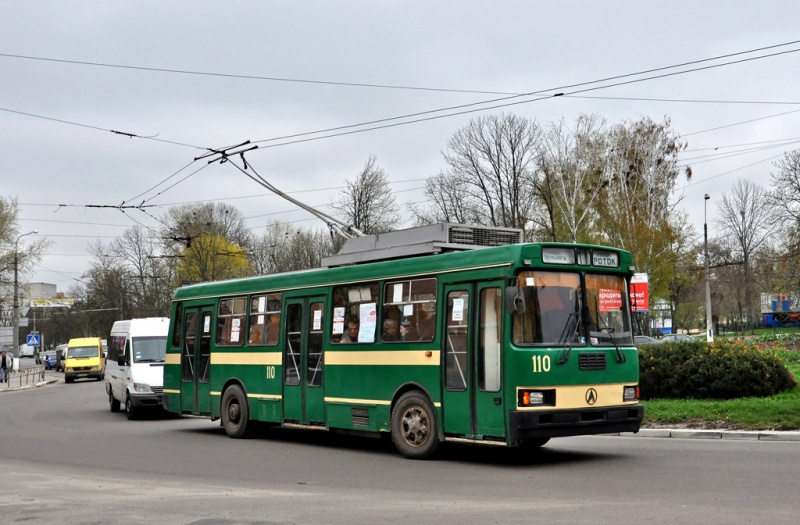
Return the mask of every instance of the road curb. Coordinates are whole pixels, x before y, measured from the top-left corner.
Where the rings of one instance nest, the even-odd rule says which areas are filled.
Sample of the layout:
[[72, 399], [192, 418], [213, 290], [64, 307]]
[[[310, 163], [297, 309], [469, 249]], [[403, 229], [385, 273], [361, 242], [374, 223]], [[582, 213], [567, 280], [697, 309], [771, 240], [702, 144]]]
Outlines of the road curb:
[[750, 440], [800, 442], [800, 432], [794, 431], [750, 431], [734, 430], [712, 429], [650, 429], [644, 428], [636, 433], [628, 432], [620, 433], [619, 436], [631, 437], [670, 438], [695, 439]]

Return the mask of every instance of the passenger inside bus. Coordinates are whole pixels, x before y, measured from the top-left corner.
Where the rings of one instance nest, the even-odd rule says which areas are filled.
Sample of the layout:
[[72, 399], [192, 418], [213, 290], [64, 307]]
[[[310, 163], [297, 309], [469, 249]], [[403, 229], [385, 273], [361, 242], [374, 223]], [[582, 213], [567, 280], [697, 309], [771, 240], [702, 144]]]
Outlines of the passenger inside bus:
[[400, 336], [398, 329], [398, 324], [396, 320], [392, 319], [387, 319], [384, 321], [383, 328], [382, 341], [398, 341]]
[[344, 334], [339, 342], [344, 343], [351, 343], [358, 342], [359, 325], [359, 321], [356, 317], [351, 315], [346, 318], [346, 329]]

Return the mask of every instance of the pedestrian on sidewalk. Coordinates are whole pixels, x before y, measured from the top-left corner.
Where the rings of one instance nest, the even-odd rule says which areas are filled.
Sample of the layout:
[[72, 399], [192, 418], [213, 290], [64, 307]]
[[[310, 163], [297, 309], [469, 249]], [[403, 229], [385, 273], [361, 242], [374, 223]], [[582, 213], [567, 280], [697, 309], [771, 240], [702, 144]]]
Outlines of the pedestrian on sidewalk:
[[13, 369], [13, 359], [11, 356], [7, 356], [6, 351], [2, 351], [0, 355], [0, 383], [4, 382], [8, 382], [8, 375], [9, 371]]

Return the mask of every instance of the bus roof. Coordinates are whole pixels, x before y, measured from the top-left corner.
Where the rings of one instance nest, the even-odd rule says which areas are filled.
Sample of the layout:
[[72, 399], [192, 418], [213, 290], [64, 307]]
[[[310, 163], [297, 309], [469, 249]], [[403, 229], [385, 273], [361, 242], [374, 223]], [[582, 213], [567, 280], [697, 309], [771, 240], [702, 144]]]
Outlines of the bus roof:
[[[187, 285], [176, 289], [172, 301], [225, 294], [247, 293], [256, 288], [263, 291], [296, 289], [314, 286], [342, 284], [388, 278], [396, 278], [445, 273], [454, 271], [518, 265], [541, 267], [541, 249], [546, 246], [592, 249], [616, 252], [620, 254], [618, 268], [605, 268], [601, 270], [633, 274], [632, 254], [622, 249], [596, 245], [564, 243], [531, 243], [501, 246], [423, 256], [332, 268], [320, 268]], [[588, 266], [552, 265], [543, 265], [547, 267], [585, 270]]]

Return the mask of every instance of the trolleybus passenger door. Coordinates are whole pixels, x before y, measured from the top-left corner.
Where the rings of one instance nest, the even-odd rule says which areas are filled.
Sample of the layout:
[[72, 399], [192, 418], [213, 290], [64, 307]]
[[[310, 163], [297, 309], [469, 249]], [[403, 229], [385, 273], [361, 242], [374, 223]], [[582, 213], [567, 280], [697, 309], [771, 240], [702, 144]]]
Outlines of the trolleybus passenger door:
[[287, 303], [285, 327], [286, 333], [283, 359], [284, 367], [284, 403], [283, 412], [285, 421], [308, 425], [313, 424], [324, 425], [323, 344], [325, 297], [310, 297], [312, 298], [289, 299]]
[[194, 414], [210, 413], [210, 386], [209, 382], [212, 315], [212, 307], [201, 307], [199, 308], [187, 308], [184, 312], [181, 349], [181, 408], [183, 412], [190, 412]]
[[502, 283], [481, 283], [477, 285], [450, 285], [445, 287], [446, 307], [444, 334], [444, 380], [443, 403], [444, 430], [447, 434], [478, 438], [486, 436], [501, 437], [505, 436], [501, 381], [501, 305]]

